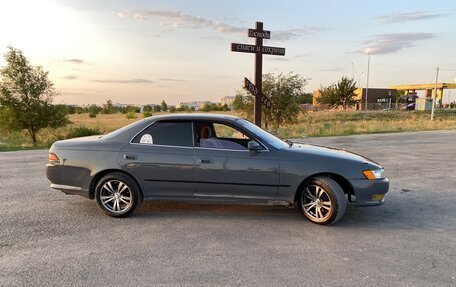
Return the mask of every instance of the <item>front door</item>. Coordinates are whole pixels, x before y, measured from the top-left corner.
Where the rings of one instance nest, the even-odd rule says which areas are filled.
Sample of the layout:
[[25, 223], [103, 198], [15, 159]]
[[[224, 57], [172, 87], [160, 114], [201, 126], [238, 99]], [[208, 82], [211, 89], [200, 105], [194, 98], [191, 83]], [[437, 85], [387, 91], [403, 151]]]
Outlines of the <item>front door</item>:
[[270, 200], [276, 197], [278, 190], [279, 177], [278, 168], [278, 160], [265, 148], [258, 151], [248, 151], [247, 144], [252, 138], [234, 126], [227, 123], [219, 122], [196, 121], [194, 126], [196, 145], [195, 150], [196, 170], [195, 197], [202, 199], [219, 199], [224, 201], [265, 200]]
[[132, 143], [123, 148], [120, 154], [120, 160], [125, 170], [133, 174], [136, 178], [140, 180], [143, 187], [144, 196], [148, 198], [192, 198], [194, 191], [195, 170], [192, 121], [159, 121], [151, 125], [136, 136], [132, 141]]

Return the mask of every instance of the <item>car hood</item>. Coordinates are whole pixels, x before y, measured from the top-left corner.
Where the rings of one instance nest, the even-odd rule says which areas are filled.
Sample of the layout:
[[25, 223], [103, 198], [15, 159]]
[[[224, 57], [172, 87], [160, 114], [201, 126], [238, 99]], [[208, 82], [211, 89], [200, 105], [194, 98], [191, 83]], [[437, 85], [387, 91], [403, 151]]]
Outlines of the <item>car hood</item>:
[[362, 162], [368, 162], [379, 166], [381, 165], [372, 160], [368, 158], [358, 154], [342, 149], [330, 147], [316, 145], [310, 144], [298, 144], [294, 143], [290, 148], [289, 146], [289, 152], [295, 153], [315, 155], [318, 156], [330, 158], [335, 158], [355, 161]]

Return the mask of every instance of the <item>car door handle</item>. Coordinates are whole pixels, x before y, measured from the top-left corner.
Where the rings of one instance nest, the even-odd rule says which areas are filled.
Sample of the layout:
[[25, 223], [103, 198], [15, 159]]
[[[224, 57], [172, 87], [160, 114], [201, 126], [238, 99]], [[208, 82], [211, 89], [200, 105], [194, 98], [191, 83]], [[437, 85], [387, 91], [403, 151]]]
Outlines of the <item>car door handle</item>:
[[131, 154], [124, 154], [124, 159], [129, 160], [135, 160], [137, 159], [137, 155]]
[[212, 164], [213, 162], [213, 160], [211, 159], [198, 159], [198, 162], [204, 164]]

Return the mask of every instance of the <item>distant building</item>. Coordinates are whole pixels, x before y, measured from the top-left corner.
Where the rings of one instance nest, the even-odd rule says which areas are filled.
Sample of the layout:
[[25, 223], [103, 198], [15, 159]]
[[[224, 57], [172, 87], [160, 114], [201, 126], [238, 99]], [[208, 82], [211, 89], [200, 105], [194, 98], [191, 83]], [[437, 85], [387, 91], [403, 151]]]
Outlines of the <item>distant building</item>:
[[128, 106], [137, 106], [139, 105], [133, 104], [127, 104], [117, 103], [113, 103], [113, 106], [119, 108], [124, 108]]
[[396, 89], [380, 88], [369, 88], [368, 90], [365, 88], [359, 88], [355, 90], [356, 97], [355, 95], [355, 100], [357, 101], [356, 108], [360, 110], [364, 110], [366, 105], [366, 93], [367, 95], [367, 110], [384, 109], [390, 109], [395, 103], [395, 99], [397, 91]]
[[204, 107], [203, 106], [207, 104], [211, 104], [213, 102], [207, 101], [194, 101], [190, 102], [182, 102], [177, 105], [176, 106], [177, 109], [182, 108], [180, 107], [186, 106], [190, 108], [194, 108], [195, 110], [199, 110]]
[[[365, 109], [366, 101], [365, 101], [367, 93], [367, 110], [382, 109], [386, 109], [390, 108], [395, 103], [396, 89], [376, 88], [369, 88], [368, 91], [364, 88], [359, 88], [355, 90], [355, 98], [356, 104], [350, 108], [354, 109], [363, 110]], [[320, 96], [320, 92], [317, 90], [313, 92], [313, 96], [312, 103], [315, 108], [319, 109], [323, 109], [332, 108], [325, 105], [319, 104], [318, 99]]]
[[233, 109], [233, 103], [235, 99], [235, 96], [225, 96], [220, 99], [220, 102], [222, 106], [226, 104], [230, 109]]
[[[414, 84], [405, 84], [393, 86], [389, 88], [395, 89], [402, 92], [406, 95], [415, 94], [415, 96], [419, 90], [424, 93], [423, 97], [428, 99], [434, 97], [434, 89], [437, 89], [436, 100], [436, 106], [439, 107], [443, 105], [443, 100], [444, 90], [456, 89], [456, 83], [450, 83], [440, 82], [442, 83]], [[448, 104], [449, 102], [449, 96], [448, 98]]]

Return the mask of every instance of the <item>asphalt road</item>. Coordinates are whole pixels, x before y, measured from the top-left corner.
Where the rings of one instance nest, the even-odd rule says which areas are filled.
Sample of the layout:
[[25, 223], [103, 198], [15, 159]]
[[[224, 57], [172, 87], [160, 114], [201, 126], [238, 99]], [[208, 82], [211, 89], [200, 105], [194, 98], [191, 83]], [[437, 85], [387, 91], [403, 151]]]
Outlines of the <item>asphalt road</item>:
[[269, 286], [273, 285], [352, 286], [456, 286], [456, 131], [431, 132], [369, 135], [310, 139], [305, 141], [319, 144], [343, 147], [376, 160], [383, 164], [392, 183], [384, 205], [379, 207], [356, 208], [349, 206], [345, 217], [332, 227], [319, 226], [306, 221], [296, 208], [245, 206], [200, 205], [158, 202], [145, 204], [130, 218], [114, 219], [104, 215], [94, 202], [77, 196], [68, 196], [49, 188], [44, 173], [47, 151], [24, 151], [0, 153], [0, 285], [36, 286], [67, 285], [85, 286], [100, 285], [104, 286], [121, 285], [149, 286], [154, 285], [214, 285]]

